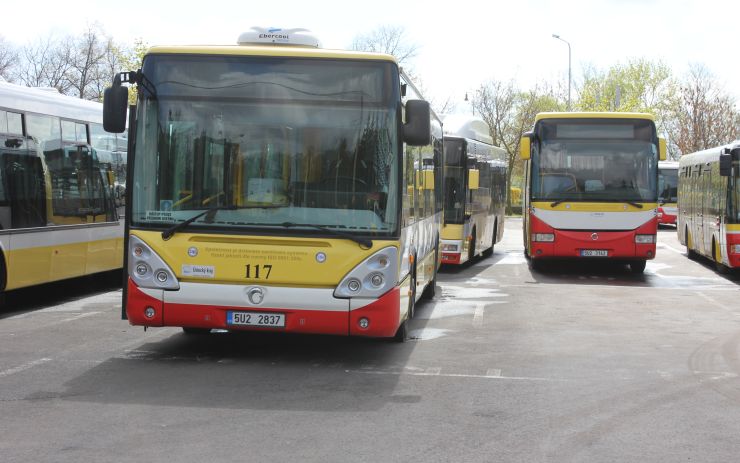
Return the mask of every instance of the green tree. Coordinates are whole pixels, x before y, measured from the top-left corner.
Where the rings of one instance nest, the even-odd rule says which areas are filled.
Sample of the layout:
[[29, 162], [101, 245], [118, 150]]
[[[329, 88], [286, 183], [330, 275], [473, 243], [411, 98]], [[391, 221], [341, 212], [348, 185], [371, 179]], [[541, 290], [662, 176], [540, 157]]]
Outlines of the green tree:
[[633, 59], [624, 64], [617, 64], [605, 71], [589, 70], [585, 72], [575, 105], [576, 110], [591, 111], [647, 112], [654, 115], [660, 132], [666, 132], [670, 124], [678, 103], [678, 85], [669, 67], [663, 62], [656, 62], [645, 59]]
[[[115, 59], [112, 64], [111, 75], [111, 81], [107, 84], [110, 86], [114, 75], [119, 72], [136, 71], [140, 69], [142, 65], [143, 58], [150, 47], [142, 38], [135, 39], [133, 47], [128, 48], [120, 47], [115, 47], [114, 52]], [[129, 89], [129, 104], [135, 104], [137, 96], [137, 87], [132, 85]]]

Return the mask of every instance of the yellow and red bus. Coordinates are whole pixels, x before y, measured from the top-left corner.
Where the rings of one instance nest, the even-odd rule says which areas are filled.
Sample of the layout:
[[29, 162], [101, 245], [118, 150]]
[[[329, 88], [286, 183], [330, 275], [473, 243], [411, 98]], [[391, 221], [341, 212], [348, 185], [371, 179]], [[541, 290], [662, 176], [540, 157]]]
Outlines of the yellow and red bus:
[[643, 273], [647, 260], [655, 258], [657, 233], [658, 161], [665, 159], [665, 140], [657, 136], [653, 115], [638, 113], [541, 113], [536, 116], [534, 130], [521, 138], [520, 155], [525, 160], [524, 217], [524, 233], [525, 253], [534, 266], [549, 258], [606, 259], [627, 262], [634, 273]]
[[444, 124], [445, 168], [444, 226], [441, 235], [442, 264], [462, 264], [471, 260], [478, 255], [488, 256], [492, 254], [496, 243], [503, 239], [506, 197], [507, 168], [505, 150], [493, 145], [488, 125], [480, 118], [461, 115], [445, 116]]
[[123, 128], [127, 89], [120, 81], [138, 82], [138, 101], [129, 125], [135, 129], [133, 153], [129, 154], [126, 225], [128, 282], [124, 296], [124, 315], [132, 325], [182, 327], [186, 333], [203, 333], [214, 329], [271, 331], [395, 338], [403, 341], [418, 298], [433, 293], [439, 263], [438, 245], [442, 216], [442, 180], [443, 152], [441, 124], [391, 55], [323, 49], [308, 31], [253, 28], [231, 46], [156, 47], [149, 50], [139, 71], [119, 74], [105, 96], [105, 126], [114, 132]]
[[698, 254], [709, 258], [714, 262], [718, 271], [722, 272], [740, 267], [740, 182], [738, 178], [740, 159], [740, 142], [736, 141], [729, 145], [717, 147], [682, 156], [679, 161], [678, 203], [679, 209], [677, 225], [677, 231], [680, 242], [687, 247], [688, 256], [693, 258]]
[[123, 257], [123, 224], [118, 215], [114, 196], [115, 166], [99, 158], [104, 153], [97, 149], [98, 134], [102, 133], [102, 104], [62, 95], [55, 89], [31, 88], [0, 82], [0, 299], [5, 291], [121, 268]]
[[676, 225], [678, 211], [677, 207], [678, 187], [678, 171], [679, 163], [675, 161], [660, 161], [658, 168], [659, 172], [658, 183], [659, 200], [658, 213], [658, 221], [659, 225]]

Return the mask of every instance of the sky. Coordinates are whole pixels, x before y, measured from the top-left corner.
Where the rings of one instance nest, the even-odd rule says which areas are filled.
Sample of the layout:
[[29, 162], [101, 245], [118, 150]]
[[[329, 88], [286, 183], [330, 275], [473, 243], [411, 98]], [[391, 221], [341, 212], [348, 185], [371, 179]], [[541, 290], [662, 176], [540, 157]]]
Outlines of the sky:
[[357, 1], [313, 0], [246, 1], [214, 0], [207, 2], [132, 0], [124, 2], [55, 1], [35, 0], [31, 12], [26, 3], [19, 1], [5, 2], [2, 8], [4, 19], [0, 34], [12, 44], [21, 45], [52, 35], [79, 34], [90, 24], [97, 23], [117, 42], [130, 45], [139, 37], [150, 45], [234, 44], [240, 33], [254, 26], [311, 29], [319, 38], [324, 48], [348, 49], [354, 38], [384, 25], [401, 26], [404, 30], [406, 41], [418, 47], [418, 56], [409, 64], [421, 79], [427, 97], [438, 103], [447, 100], [464, 105], [463, 97], [491, 79], [513, 81], [524, 90], [540, 82], [568, 87], [568, 44], [551, 37], [556, 33], [571, 44], [571, 70], [574, 89], [587, 68], [605, 69], [633, 58], [663, 60], [679, 78], [686, 74], [690, 64], [702, 64], [713, 73], [725, 90], [740, 101], [740, 60], [735, 59], [737, 39], [732, 20], [740, 14], [740, 4], [729, 0], [546, 0], [484, 1], [460, 0], [447, 4], [432, 1], [386, 0]]

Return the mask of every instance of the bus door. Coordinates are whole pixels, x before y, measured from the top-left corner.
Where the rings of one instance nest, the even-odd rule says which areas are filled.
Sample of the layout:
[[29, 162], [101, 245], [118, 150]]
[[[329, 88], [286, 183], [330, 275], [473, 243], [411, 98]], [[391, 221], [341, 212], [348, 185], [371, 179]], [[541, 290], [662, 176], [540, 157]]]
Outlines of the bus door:
[[[713, 199], [711, 194], [701, 194], [700, 233], [700, 249], [703, 254], [707, 255], [711, 255], [711, 248], [712, 228], [715, 217], [713, 213], [714, 208], [712, 203]], [[712, 184], [712, 174], [710, 166], [700, 165], [701, 173], [700, 184], [703, 192], [711, 192]]]

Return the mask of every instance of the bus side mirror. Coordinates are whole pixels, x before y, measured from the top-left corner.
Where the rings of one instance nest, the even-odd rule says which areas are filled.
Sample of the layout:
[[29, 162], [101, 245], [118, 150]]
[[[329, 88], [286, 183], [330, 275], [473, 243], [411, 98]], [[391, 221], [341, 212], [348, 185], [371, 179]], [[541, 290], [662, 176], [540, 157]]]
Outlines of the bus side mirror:
[[126, 112], [128, 105], [128, 88], [121, 85], [121, 78], [119, 73], [114, 77], [113, 85], [104, 91], [103, 112], [103, 122], [104, 130], [110, 133], [124, 133], [126, 125]]
[[472, 169], [468, 171], [468, 185], [470, 190], [477, 190], [479, 187], [479, 177], [480, 171], [476, 169]]
[[406, 103], [406, 122], [403, 127], [403, 141], [412, 146], [422, 146], [429, 145], [431, 140], [431, 111], [429, 103], [423, 100], [408, 100]]
[[426, 190], [434, 190], [435, 187], [434, 172], [433, 170], [425, 170], [423, 171], [424, 179], [424, 187], [422, 187]]
[[733, 172], [732, 163], [732, 154], [728, 153], [724, 153], [719, 155], [719, 170], [720, 176], [724, 177], [728, 177], [732, 176]]
[[662, 137], [658, 137], [659, 145], [659, 160], [664, 162], [667, 158], [667, 154], [666, 139]]
[[531, 134], [525, 134], [520, 140], [519, 154], [521, 160], [529, 160], [531, 156]]

